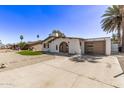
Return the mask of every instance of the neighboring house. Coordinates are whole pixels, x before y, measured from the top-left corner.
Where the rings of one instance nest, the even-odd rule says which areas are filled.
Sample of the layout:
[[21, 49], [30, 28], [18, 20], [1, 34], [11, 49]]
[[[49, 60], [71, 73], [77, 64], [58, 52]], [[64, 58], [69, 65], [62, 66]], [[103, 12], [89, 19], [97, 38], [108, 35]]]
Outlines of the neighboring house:
[[0, 49], [6, 48], [5, 47], [4, 43], [3, 45], [0, 39]]
[[5, 47], [5, 45], [4, 44], [0, 44], [0, 49], [4, 49]]
[[12, 49], [12, 44], [6, 44], [5, 47], [7, 49]]
[[75, 54], [91, 54], [106, 55], [110, 55], [111, 53], [111, 38], [109, 37], [94, 38], [90, 39], [78, 38], [70, 37], [66, 37], [62, 32], [62, 36], [59, 32], [59, 35], [57, 32], [53, 32], [51, 35], [42, 42], [42, 51], [52, 52], [59, 53]]
[[28, 49], [32, 49], [34, 51], [42, 51], [41, 48], [42, 50], [41, 45], [42, 47], [42, 41], [40, 40], [36, 41], [30, 42], [27, 43], [27, 47]]
[[[41, 48], [42, 50], [41, 46], [42, 48], [42, 41], [40, 40], [37, 41], [27, 42], [23, 49], [23, 50], [27, 50], [30, 49], [34, 51], [42, 51]], [[8, 44], [4, 47], [8, 49], [18, 50], [19, 48], [18, 42], [17, 44]]]

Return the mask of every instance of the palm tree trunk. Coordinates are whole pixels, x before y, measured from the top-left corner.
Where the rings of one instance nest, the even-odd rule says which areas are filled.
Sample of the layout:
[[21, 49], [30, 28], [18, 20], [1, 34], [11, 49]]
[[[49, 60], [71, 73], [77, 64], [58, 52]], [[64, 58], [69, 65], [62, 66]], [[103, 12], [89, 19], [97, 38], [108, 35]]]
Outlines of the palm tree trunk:
[[[117, 35], [119, 47], [122, 46], [121, 43], [122, 38], [121, 37], [121, 30], [119, 25], [118, 30], [118, 31]], [[120, 23], [120, 25], [121, 25], [121, 24]]]
[[122, 52], [124, 52], [124, 5], [119, 5], [120, 11], [122, 15]]
[[123, 19], [122, 24], [122, 52], [124, 52], [124, 16], [123, 18], [122, 21]]

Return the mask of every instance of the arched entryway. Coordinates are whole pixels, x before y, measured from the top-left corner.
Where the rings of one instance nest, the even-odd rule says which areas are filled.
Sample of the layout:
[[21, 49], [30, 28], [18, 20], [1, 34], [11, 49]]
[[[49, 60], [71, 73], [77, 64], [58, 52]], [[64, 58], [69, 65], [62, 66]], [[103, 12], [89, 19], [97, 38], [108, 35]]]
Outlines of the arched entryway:
[[59, 47], [59, 52], [64, 53], [68, 53], [69, 51], [69, 47], [67, 43], [66, 42], [62, 42]]

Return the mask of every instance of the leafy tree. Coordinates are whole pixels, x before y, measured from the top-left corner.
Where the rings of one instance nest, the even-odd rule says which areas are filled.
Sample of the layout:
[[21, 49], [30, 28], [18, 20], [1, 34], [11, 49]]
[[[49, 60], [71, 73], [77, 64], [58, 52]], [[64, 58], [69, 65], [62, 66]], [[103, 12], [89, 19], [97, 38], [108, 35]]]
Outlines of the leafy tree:
[[27, 44], [25, 42], [22, 42], [18, 43], [18, 45], [21, 50], [25, 49], [25, 48]]
[[53, 30], [52, 34], [49, 35], [55, 36], [55, 34], [58, 34], [58, 37], [65, 37], [64, 33], [63, 33], [59, 30]]
[[117, 44], [118, 42], [118, 35], [116, 34], [112, 34], [112, 39], [111, 39], [113, 44]]

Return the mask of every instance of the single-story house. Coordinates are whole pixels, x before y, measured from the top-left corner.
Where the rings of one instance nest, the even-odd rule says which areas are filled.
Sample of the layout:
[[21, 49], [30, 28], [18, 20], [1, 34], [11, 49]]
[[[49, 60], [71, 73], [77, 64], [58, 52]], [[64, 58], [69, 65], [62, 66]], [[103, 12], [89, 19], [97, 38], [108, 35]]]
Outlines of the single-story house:
[[41, 48], [42, 50], [41, 45], [42, 47], [42, 41], [40, 40], [36, 41], [34, 41], [26, 43], [27, 50], [28, 49], [32, 49], [34, 51], [42, 51]]
[[4, 43], [3, 45], [0, 39], [0, 49], [4, 49], [5, 47]]
[[42, 45], [42, 49], [41, 49], [42, 51], [59, 53], [75, 54], [90, 54], [105, 55], [110, 55], [111, 53], [111, 38], [109, 37], [93, 38], [89, 39], [79, 38], [71, 37], [67, 37], [62, 33], [62, 37], [60, 33], [62, 32], [54, 32], [53, 32], [51, 35], [44, 40], [43, 39]]
[[[34, 41], [26, 42], [24, 48], [23, 46], [22, 50], [28, 50], [29, 49], [35, 51], [42, 51], [41, 48], [42, 50], [41, 46], [42, 48], [42, 41], [40, 40], [36, 40], [38, 41]], [[10, 44], [6, 45], [6, 48], [16, 50], [20, 49], [19, 44], [18, 46], [19, 43], [15, 44]]]

